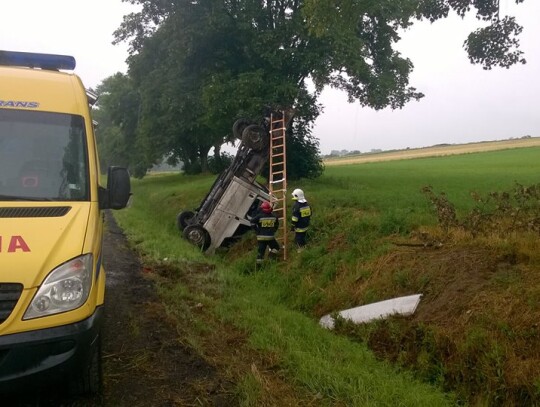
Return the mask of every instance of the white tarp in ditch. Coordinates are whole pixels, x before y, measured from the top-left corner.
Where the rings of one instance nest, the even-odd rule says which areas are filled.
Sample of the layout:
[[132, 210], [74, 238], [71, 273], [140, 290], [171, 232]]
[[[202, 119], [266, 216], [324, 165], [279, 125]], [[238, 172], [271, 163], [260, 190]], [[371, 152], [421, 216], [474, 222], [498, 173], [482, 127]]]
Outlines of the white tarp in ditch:
[[[388, 316], [397, 314], [407, 316], [414, 313], [420, 301], [422, 294], [413, 295], [395, 298], [362, 306], [349, 309], [338, 312], [339, 316], [344, 319], [349, 320], [355, 323], [365, 323], [377, 319], [382, 319]], [[322, 317], [319, 322], [321, 326], [330, 329], [334, 329], [334, 318], [329, 314]]]

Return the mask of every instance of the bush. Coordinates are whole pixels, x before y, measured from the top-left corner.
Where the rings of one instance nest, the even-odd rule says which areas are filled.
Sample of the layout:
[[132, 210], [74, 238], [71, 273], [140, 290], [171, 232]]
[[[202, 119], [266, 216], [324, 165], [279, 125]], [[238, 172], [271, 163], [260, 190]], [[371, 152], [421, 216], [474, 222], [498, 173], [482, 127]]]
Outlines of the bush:
[[208, 161], [208, 167], [211, 173], [218, 174], [229, 168], [234, 158], [233, 156], [223, 151], [218, 159], [214, 156], [209, 156]]

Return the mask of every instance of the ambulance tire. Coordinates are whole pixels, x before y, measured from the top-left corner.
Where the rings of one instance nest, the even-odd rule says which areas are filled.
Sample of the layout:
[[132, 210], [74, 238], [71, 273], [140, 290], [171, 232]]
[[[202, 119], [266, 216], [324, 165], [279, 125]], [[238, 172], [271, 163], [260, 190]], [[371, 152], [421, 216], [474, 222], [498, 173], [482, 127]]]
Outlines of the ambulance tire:
[[177, 227], [181, 233], [182, 231], [189, 225], [191, 220], [195, 217], [195, 213], [191, 211], [183, 211], [177, 215], [176, 223]]
[[268, 142], [268, 135], [266, 131], [263, 127], [256, 125], [249, 125], [243, 130], [242, 135], [242, 142], [248, 147], [256, 151], [261, 151], [267, 146]]
[[234, 122], [232, 129], [233, 135], [236, 139], [242, 140], [242, 136], [244, 129], [253, 123], [249, 120], [244, 118], [240, 118]]
[[93, 348], [89, 363], [81, 369], [78, 373], [71, 378], [71, 393], [78, 396], [93, 395], [97, 395], [102, 392], [103, 380], [101, 335], [100, 333]]
[[183, 232], [183, 236], [191, 243], [199, 248], [204, 251], [209, 247], [210, 243], [210, 237], [208, 233], [202, 226], [198, 225], [188, 225]]

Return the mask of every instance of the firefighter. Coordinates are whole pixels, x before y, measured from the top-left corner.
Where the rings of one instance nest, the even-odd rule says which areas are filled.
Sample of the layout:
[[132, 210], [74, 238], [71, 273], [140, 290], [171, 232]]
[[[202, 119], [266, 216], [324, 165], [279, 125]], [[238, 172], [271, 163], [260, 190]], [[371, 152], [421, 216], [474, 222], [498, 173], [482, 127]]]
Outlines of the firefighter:
[[261, 204], [259, 213], [251, 219], [251, 224], [257, 234], [258, 250], [256, 263], [259, 268], [263, 262], [267, 247], [269, 247], [269, 258], [276, 258], [280, 248], [275, 236], [275, 234], [279, 226], [279, 221], [277, 216], [273, 212], [271, 203], [266, 201]]
[[303, 190], [299, 189], [295, 189], [292, 193], [292, 197], [295, 202], [292, 209], [291, 230], [295, 232], [295, 240], [298, 252], [302, 251], [306, 245], [306, 234], [309, 227], [312, 212], [310, 206], [305, 197]]

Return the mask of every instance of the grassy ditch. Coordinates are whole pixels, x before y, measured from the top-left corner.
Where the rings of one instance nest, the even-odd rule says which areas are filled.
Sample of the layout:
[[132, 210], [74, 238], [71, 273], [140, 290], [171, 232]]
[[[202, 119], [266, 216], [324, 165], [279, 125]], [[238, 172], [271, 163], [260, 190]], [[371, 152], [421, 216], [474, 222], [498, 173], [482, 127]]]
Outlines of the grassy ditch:
[[[178, 211], [196, 208], [212, 183], [213, 177], [161, 176], [134, 182], [134, 201], [131, 208], [114, 214], [150, 268], [168, 271], [158, 278], [160, 292], [169, 312], [181, 321], [181, 333], [207, 357], [222, 365], [237, 385], [240, 405], [279, 405], [276, 393], [286, 394], [289, 401], [299, 397], [316, 405], [430, 405], [523, 405], [539, 403], [538, 345], [534, 341], [540, 294], [536, 288], [538, 264], [538, 236], [529, 230], [498, 235], [484, 232], [473, 235], [460, 224], [444, 225], [439, 214], [443, 200], [432, 199], [443, 192], [459, 221], [478, 208], [479, 201], [471, 198], [471, 191], [479, 195], [511, 189], [516, 182], [523, 185], [534, 184], [539, 170], [538, 147], [469, 155], [334, 167], [327, 169], [322, 178], [288, 187], [303, 187], [315, 211], [308, 249], [298, 255], [293, 249], [287, 262], [269, 263], [259, 272], [253, 273], [255, 253], [254, 236], [249, 235], [230, 248], [208, 258], [180, 237], [174, 222]], [[368, 325], [352, 326], [341, 320], [335, 334], [319, 327], [316, 320], [324, 314], [375, 301], [422, 292], [423, 298], [415, 316], [405, 319], [391, 319]], [[231, 342], [259, 362], [250, 364], [249, 358], [231, 357]], [[426, 197], [425, 188], [429, 186], [434, 195]]]

